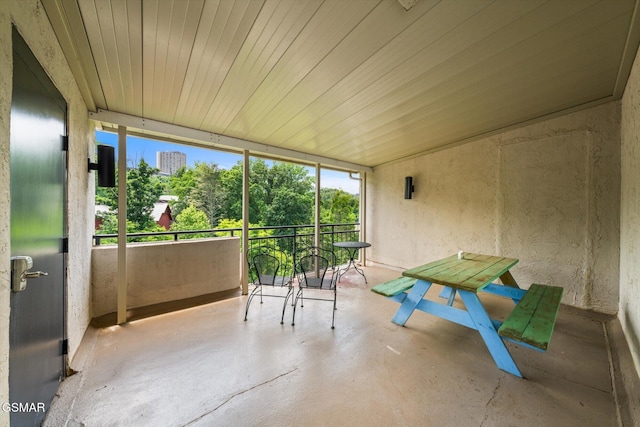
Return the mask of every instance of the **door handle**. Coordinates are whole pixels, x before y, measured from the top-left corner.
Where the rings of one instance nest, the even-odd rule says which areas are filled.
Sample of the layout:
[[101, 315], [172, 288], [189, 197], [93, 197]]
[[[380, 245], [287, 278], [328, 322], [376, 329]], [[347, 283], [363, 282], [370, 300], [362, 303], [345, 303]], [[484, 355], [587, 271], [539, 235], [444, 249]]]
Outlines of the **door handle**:
[[33, 266], [33, 261], [31, 257], [27, 256], [15, 256], [11, 258], [11, 266], [12, 270], [11, 274], [12, 280], [12, 292], [18, 292], [26, 290], [27, 279], [32, 278], [36, 278], [49, 275], [48, 273], [41, 271], [29, 271]]
[[48, 274], [48, 273], [41, 271], [35, 271], [33, 272], [29, 271], [25, 273], [25, 278], [37, 278], [41, 276], [47, 276]]

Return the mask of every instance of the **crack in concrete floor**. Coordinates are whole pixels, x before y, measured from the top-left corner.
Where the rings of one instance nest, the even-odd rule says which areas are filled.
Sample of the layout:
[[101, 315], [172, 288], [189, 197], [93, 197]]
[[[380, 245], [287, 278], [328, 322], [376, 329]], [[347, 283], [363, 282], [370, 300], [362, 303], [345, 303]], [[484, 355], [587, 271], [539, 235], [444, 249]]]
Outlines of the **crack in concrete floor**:
[[196, 418], [190, 421], [182, 426], [185, 427], [191, 425], [209, 415], [215, 412], [222, 407], [238, 396], [275, 381], [279, 379], [296, 371], [299, 368], [294, 368], [294, 369], [276, 376], [268, 380], [244, 390], [242, 390], [233, 394], [224, 401], [214, 408], [208, 411]]
[[491, 403], [496, 397], [501, 386], [504, 376], [503, 374], [500, 378], [499, 376], [496, 386], [493, 391], [492, 396], [490, 397], [485, 405], [485, 414], [481, 423], [480, 422], [480, 427], [482, 427], [487, 420], [489, 416], [489, 406]]

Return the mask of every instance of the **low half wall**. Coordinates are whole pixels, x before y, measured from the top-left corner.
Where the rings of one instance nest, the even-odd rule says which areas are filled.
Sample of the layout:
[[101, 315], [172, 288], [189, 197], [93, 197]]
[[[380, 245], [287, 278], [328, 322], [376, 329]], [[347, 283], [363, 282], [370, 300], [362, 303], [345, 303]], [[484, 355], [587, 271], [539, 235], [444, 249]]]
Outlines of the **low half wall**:
[[[207, 239], [131, 244], [127, 246], [127, 279], [128, 285], [127, 308], [135, 308], [240, 288], [240, 240], [236, 237]], [[92, 249], [92, 290], [93, 318], [117, 311], [117, 246], [97, 246]]]

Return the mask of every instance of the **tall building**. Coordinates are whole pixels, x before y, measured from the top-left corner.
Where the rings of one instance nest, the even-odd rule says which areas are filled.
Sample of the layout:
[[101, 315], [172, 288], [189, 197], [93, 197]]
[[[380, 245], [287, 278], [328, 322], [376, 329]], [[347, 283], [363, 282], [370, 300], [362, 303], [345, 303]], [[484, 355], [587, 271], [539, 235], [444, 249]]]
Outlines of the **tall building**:
[[161, 174], [170, 175], [174, 174], [182, 167], [186, 166], [186, 154], [181, 152], [156, 152], [156, 166], [160, 171]]

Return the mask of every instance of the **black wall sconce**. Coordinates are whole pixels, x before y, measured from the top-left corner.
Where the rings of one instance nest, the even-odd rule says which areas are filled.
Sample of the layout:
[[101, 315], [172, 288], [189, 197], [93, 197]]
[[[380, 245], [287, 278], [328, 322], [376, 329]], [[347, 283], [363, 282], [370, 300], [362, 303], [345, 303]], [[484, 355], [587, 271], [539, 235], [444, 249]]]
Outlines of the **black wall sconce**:
[[409, 176], [405, 178], [405, 187], [404, 198], [407, 199], [412, 199], [412, 193], [415, 191], [413, 183], [413, 177]]
[[98, 173], [98, 186], [105, 187], [115, 187], [115, 162], [114, 147], [106, 145], [98, 145], [98, 162], [93, 164], [89, 158], [88, 161], [88, 171], [96, 170]]

